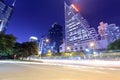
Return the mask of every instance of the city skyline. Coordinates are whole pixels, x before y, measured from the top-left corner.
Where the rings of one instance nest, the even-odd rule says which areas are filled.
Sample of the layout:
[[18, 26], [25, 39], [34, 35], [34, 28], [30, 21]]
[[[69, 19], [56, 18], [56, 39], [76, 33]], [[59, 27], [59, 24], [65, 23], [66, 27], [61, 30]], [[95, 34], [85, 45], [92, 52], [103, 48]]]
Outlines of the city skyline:
[[[13, 34], [18, 38], [18, 42], [23, 42], [28, 41], [30, 36], [37, 36], [39, 38], [43, 35], [47, 33], [51, 26], [54, 22], [58, 22], [60, 24], [64, 27], [64, 0], [56, 1], [57, 0], [47, 1], [42, 1], [34, 0], [36, 1], [31, 1], [25, 0], [27, 1], [17, 1], [16, 3], [14, 12], [11, 18], [10, 22], [8, 26], [7, 33], [9, 33]], [[118, 5], [119, 7], [120, 1], [118, 0], [114, 1], [114, 0], [109, 1], [109, 4], [108, 1], [100, 0], [94, 1], [96, 0], [91, 0], [92, 2], [88, 4], [88, 2], [87, 1], [79, 0], [70, 0], [72, 4], [72, 2], [76, 3], [83, 6], [81, 7], [79, 7], [82, 14], [89, 23], [89, 24], [97, 29], [97, 25], [98, 26], [100, 21], [103, 21], [109, 23], [114, 23], [118, 25], [116, 26], [120, 26], [120, 21], [119, 23], [120, 17], [120, 11]], [[91, 9], [96, 6], [99, 9]], [[104, 4], [101, 6], [96, 4], [100, 4], [100, 3]], [[95, 4], [94, 6], [91, 4]], [[105, 15], [108, 14], [109, 12], [109, 15]]]

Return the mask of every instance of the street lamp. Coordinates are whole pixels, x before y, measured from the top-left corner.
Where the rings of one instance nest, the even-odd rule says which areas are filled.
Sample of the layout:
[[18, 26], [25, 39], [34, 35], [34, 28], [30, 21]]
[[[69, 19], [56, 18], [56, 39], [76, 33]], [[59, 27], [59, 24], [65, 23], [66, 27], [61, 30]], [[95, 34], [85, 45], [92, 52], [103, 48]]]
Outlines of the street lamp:
[[90, 46], [92, 49], [92, 53], [94, 54], [95, 47], [95, 43], [94, 42], [90, 42]]
[[49, 41], [48, 37], [45, 41], [47, 44]]
[[95, 44], [94, 42], [90, 42], [90, 47], [93, 48], [94, 48]]
[[66, 50], [69, 52], [71, 48], [68, 46], [67, 45]]
[[51, 53], [51, 50], [48, 50], [48, 53]]
[[95, 47], [95, 43], [94, 42], [90, 42], [90, 46], [92, 49], [92, 54], [94, 51]]

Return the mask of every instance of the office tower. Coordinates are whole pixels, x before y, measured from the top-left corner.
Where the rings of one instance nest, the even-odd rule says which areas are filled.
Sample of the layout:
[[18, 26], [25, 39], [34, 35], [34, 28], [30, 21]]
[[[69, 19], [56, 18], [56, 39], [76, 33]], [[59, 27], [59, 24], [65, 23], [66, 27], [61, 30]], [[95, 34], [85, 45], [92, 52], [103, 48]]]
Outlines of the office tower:
[[56, 23], [54, 24], [53, 24], [48, 33], [48, 36], [50, 40], [50, 44], [52, 48], [50, 49], [54, 52], [52, 53], [59, 53], [59, 48], [60, 46], [63, 42], [63, 28], [60, 24]]
[[15, 0], [10, 4], [7, 2], [10, 0], [0, 0], [0, 32], [3, 32], [1, 31], [5, 32], [8, 25], [8, 23], [10, 20], [10, 18], [13, 12], [15, 1]]
[[113, 42], [118, 39], [120, 39], [120, 27], [118, 26], [115, 25], [117, 24], [110, 24], [102, 22], [101, 21], [99, 27], [98, 25], [98, 29], [99, 35], [100, 35], [102, 40], [106, 39], [108, 42], [109, 43]]
[[73, 51], [75, 52], [79, 51], [84, 50], [87, 48], [90, 48], [89, 44], [92, 42], [95, 42], [98, 35], [97, 34], [95, 29], [89, 25], [86, 19], [84, 19], [79, 10], [76, 6], [75, 4], [71, 4], [70, 6], [66, 4], [66, 1], [64, 5], [65, 9], [65, 36], [66, 40], [65, 38], [66, 49], [67, 51], [67, 47], [70, 47], [69, 51]]

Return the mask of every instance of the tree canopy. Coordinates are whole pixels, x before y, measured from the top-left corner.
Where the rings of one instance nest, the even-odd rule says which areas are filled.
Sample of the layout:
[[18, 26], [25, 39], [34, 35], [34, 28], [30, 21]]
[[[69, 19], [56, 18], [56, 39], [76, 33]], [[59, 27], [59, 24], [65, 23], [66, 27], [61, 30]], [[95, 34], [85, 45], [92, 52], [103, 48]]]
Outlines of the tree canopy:
[[24, 58], [25, 57], [26, 58], [32, 55], [37, 55], [38, 53], [38, 47], [37, 43], [33, 42], [28, 42], [20, 43], [16, 43], [16, 37], [11, 34], [8, 34], [0, 33], [0, 57], [3, 58], [1, 57], [13, 58], [17, 57], [20, 58], [20, 57]]
[[13, 54], [13, 50], [14, 44], [16, 41], [16, 37], [11, 34], [8, 34], [0, 33], [0, 56], [8, 56]]
[[37, 43], [33, 42], [25, 42], [23, 43], [19, 44], [21, 43], [16, 43], [14, 49], [14, 53], [18, 58], [22, 57], [22, 58], [26, 57], [27, 58], [29, 56], [34, 55], [38, 55], [38, 48]]
[[114, 42], [108, 45], [107, 49], [110, 50], [120, 50], [120, 39], [119, 39]]

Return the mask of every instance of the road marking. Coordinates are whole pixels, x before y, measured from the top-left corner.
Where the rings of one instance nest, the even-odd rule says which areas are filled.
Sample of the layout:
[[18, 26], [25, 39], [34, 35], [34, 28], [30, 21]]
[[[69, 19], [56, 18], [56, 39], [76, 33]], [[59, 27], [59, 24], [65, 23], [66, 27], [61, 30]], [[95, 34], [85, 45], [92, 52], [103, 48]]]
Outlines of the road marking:
[[[93, 71], [94, 70], [87, 70], [90, 69], [97, 69], [94, 67], [88, 67], [84, 66], [86, 67], [82, 66], [65, 66], [71, 69], [75, 69], [80, 71], [91, 72], [101, 73], [104, 74], [102, 73], [106, 74], [108, 72], [105, 72], [97, 70]], [[83, 68], [85, 69], [82, 69]]]
[[98, 69], [102, 69], [100, 70], [106, 69], [102, 67], [98, 67]]
[[107, 69], [112, 70], [120, 70], [120, 69], [110, 68]]
[[97, 70], [94, 72], [97, 72], [102, 74], [106, 74], [108, 72], [105, 72]]

